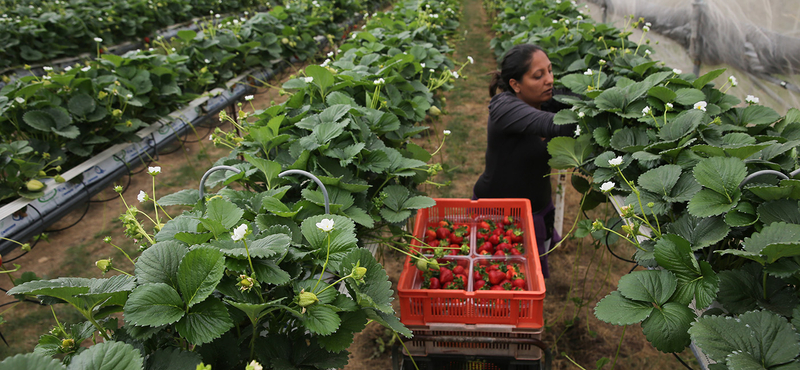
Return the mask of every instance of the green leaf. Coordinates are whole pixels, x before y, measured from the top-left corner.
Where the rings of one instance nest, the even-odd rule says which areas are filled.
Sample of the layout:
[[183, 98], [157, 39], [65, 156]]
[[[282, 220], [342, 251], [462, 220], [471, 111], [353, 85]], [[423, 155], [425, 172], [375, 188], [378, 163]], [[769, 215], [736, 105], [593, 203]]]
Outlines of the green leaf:
[[694, 256], [691, 243], [676, 235], [666, 234], [656, 243], [655, 258], [659, 265], [674, 273], [678, 280], [678, 286], [675, 300], [687, 305], [695, 298], [696, 308], [704, 308], [710, 305], [716, 297], [719, 283], [719, 278], [706, 261], [698, 261]]
[[148, 356], [146, 370], [196, 370], [198, 364], [202, 363], [202, 358], [197, 352], [191, 352], [178, 348], [171, 347], [173, 348], [160, 348]]
[[[290, 235], [279, 233], [277, 234], [269, 235], [259, 239], [251, 241], [248, 244], [250, 251], [250, 256], [254, 258], [268, 258], [277, 254], [283, 254], [287, 249], [291, 241]], [[246, 256], [246, 254], [241, 254], [240, 257]]]
[[272, 308], [279, 307], [278, 304], [284, 299], [283, 298], [271, 301], [266, 303], [254, 304], [233, 301], [229, 300], [225, 300], [225, 302], [244, 312], [253, 323], [257, 323], [263, 316], [269, 313], [269, 309]]
[[262, 199], [262, 207], [266, 210], [278, 216], [283, 217], [290, 218], [295, 216], [301, 209], [294, 211], [290, 210], [284, 203], [273, 197], [267, 196]]
[[347, 279], [346, 283], [349, 289], [356, 294], [354, 297], [357, 303], [362, 307], [371, 307], [386, 313], [393, 313], [393, 309], [391, 305], [393, 298], [393, 293], [391, 287], [391, 282], [388, 281], [388, 276], [383, 266], [379, 264], [368, 250], [359, 248], [353, 250], [342, 259], [340, 275], [344, 276], [349, 275], [356, 265], [368, 269], [362, 283], [355, 282], [351, 279]]
[[301, 316], [300, 319], [301, 323], [310, 331], [323, 336], [332, 334], [334, 332], [338, 329], [341, 323], [340, 317], [330, 308], [316, 304], [308, 307], [306, 313]]
[[735, 192], [732, 199], [730, 200], [724, 195], [709, 189], [702, 189], [693, 196], [688, 205], [688, 210], [690, 214], [696, 217], [709, 217], [718, 215], [729, 211], [736, 206], [741, 196], [741, 192]]
[[35, 353], [27, 353], [25, 354], [17, 354], [17, 355], [5, 358], [0, 364], [0, 370], [63, 370], [67, 368], [58, 360]]
[[690, 343], [690, 337], [688, 331], [696, 316], [692, 310], [685, 305], [672, 302], [668, 302], [659, 309], [654, 309], [651, 315], [642, 322], [642, 329], [644, 334], [654, 347], [665, 353], [676, 352], [682, 352]]
[[66, 370], [85, 370], [90, 369], [113, 370], [143, 370], [144, 362], [140, 352], [131, 345], [123, 342], [111, 341], [93, 345], [86, 350], [73, 357]]
[[700, 318], [689, 330], [692, 340], [712, 359], [723, 364], [733, 352], [750, 355], [762, 368], [771, 369], [794, 360], [800, 353], [800, 344], [797, 339], [797, 335], [792, 326], [786, 319], [772, 312], [766, 311], [753, 311], [742, 314], [736, 319], [719, 316], [705, 316]]
[[677, 280], [675, 276], [672, 272], [665, 270], [650, 270], [646, 271], [636, 271], [622, 277], [619, 282], [618, 291], [625, 297], [632, 300], [654, 303], [660, 306], [667, 302], [676, 290], [677, 284]]
[[162, 197], [157, 201], [159, 205], [163, 206], [182, 205], [192, 206], [196, 204], [200, 201], [199, 191], [196, 189], [184, 189], [174, 193], [170, 194]]
[[648, 95], [656, 98], [660, 100], [664, 103], [672, 102], [677, 96], [675, 92], [668, 88], [663, 86], [655, 86], [648, 90]]
[[394, 313], [385, 313], [377, 310], [369, 309], [364, 311], [366, 311], [368, 318], [372, 320], [377, 322], [385, 327], [390, 329], [407, 338], [412, 338], [413, 334], [407, 327], [403, 325]]
[[346, 312], [341, 315], [341, 324], [337, 331], [330, 335], [326, 336], [319, 336], [317, 339], [322, 347], [331, 352], [337, 352], [346, 350], [353, 343], [354, 333], [360, 332], [365, 328], [367, 321], [367, 317], [365, 311], [357, 311], [353, 312]]
[[135, 273], [139, 284], [156, 283], [165, 283], [177, 289], [178, 285], [177, 273], [180, 262], [189, 250], [185, 246], [175, 241], [168, 241], [164, 242], [159, 242], [146, 249], [136, 261], [135, 268]]
[[156, 327], [173, 323], [177, 321], [184, 316], [184, 303], [177, 291], [165, 283], [142, 284], [133, 291], [128, 298], [124, 311], [125, 320], [138, 326], [147, 326]]
[[55, 120], [51, 115], [44, 111], [37, 110], [26, 112], [23, 116], [23, 121], [31, 127], [41, 131], [50, 132], [52, 128], [56, 128], [56, 124]]
[[88, 115], [93, 112], [96, 108], [96, 102], [94, 98], [85, 93], [81, 92], [76, 94], [69, 99], [68, 106], [70, 113], [79, 116], [84, 116]]
[[694, 88], [698, 89], [702, 89], [705, 85], [713, 80], [719, 76], [727, 70], [724, 68], [713, 70], [696, 79], [692, 84]]
[[675, 102], [679, 104], [691, 106], [700, 101], [704, 101], [706, 98], [705, 94], [701, 91], [696, 89], [690, 88], [684, 88], [676, 91], [676, 95]]
[[718, 242], [728, 235], [730, 229], [720, 217], [714, 217], [698, 218], [685, 213], [678, 219], [667, 227], [667, 231], [678, 235], [689, 242], [693, 250], [697, 250], [714, 244]]
[[610, 146], [616, 150], [628, 153], [633, 153], [643, 149], [650, 144], [650, 140], [647, 134], [647, 130], [643, 127], [637, 127], [625, 127], [619, 130], [615, 131], [610, 140]]
[[552, 158], [548, 162], [551, 167], [559, 169], [567, 169], [581, 166], [587, 159], [592, 151], [592, 147], [589, 142], [589, 136], [583, 135], [577, 139], [569, 137], [558, 137], [551, 139], [547, 146], [548, 151]]
[[190, 250], [182, 259], [178, 268], [178, 285], [188, 308], [203, 301], [211, 294], [223, 275], [225, 270], [225, 258], [222, 252], [216, 248], [210, 247], [201, 247]]
[[641, 187], [651, 192], [665, 196], [670, 196], [672, 188], [677, 182], [681, 174], [681, 170], [680, 166], [674, 165], [665, 165], [646, 172], [644, 174], [640, 175], [637, 181]]
[[599, 301], [595, 308], [595, 315], [599, 320], [616, 325], [631, 325], [642, 321], [649, 317], [654, 309], [652, 303], [631, 300], [623, 296], [617, 291], [612, 291], [609, 295]]
[[234, 326], [229, 314], [223, 302], [216, 298], [212, 297], [192, 307], [189, 311], [176, 325], [177, 331], [192, 344], [198, 345], [210, 342], [224, 334]]
[[309, 77], [313, 77], [312, 83], [316, 85], [321, 88], [321, 90], [325, 91], [334, 84], [334, 78], [332, 73], [327, 69], [323, 67], [316, 65], [310, 65], [306, 67], [305, 72]]
[[[732, 227], [738, 227], [749, 226], [755, 223], [759, 218], [752, 204], [743, 201], [738, 203], [736, 207], [725, 215], [725, 223]], [[799, 216], [797, 220], [800, 220]]]
[[205, 217], [213, 221], [219, 222], [225, 229], [230, 229], [238, 224], [244, 212], [244, 211], [231, 202], [225, 199], [216, 197], [218, 198], [213, 198], [206, 203], [206, 210]]
[[743, 126], [754, 125], [756, 126], [761, 125], [769, 125], [781, 119], [781, 116], [772, 108], [760, 105], [751, 105], [743, 109], [740, 120], [739, 125]]
[[197, 32], [196, 32], [192, 30], [185, 29], [177, 32], [177, 36], [182, 40], [187, 43], [191, 41], [197, 36]]
[[678, 116], [671, 120], [660, 129], [659, 134], [660, 138], [666, 141], [675, 141], [681, 139], [694, 132], [705, 119], [705, 113], [696, 109], [693, 109], [681, 112]]
[[[308, 241], [312, 249], [320, 251], [324, 255], [326, 248], [328, 248], [328, 237], [330, 234], [330, 248], [332, 252], [344, 250], [348, 250], [356, 246], [357, 242], [355, 234], [355, 225], [353, 221], [343, 216], [335, 215], [317, 215], [308, 218], [303, 221], [301, 225], [302, 234]], [[332, 231], [328, 232], [324, 232], [315, 225], [323, 219], [330, 219], [334, 221], [334, 227]]]
[[[800, 224], [800, 202], [793, 200], [782, 199], [778, 200], [765, 202], [758, 206], [757, 211], [758, 219], [767, 225], [776, 222], [783, 222], [795, 224]], [[756, 212], [752, 212], [752, 214], [756, 214]]]
[[743, 239], [744, 249], [750, 252], [758, 253], [771, 244], [780, 244], [800, 242], [800, 225], [781, 222], [776, 222], [764, 227], [761, 231]]
[[747, 175], [747, 170], [743, 160], [736, 158], [712, 157], [701, 160], [694, 168], [694, 176], [698, 183], [718, 193], [726, 195], [730, 198], [732, 194], [739, 192], [739, 185]]

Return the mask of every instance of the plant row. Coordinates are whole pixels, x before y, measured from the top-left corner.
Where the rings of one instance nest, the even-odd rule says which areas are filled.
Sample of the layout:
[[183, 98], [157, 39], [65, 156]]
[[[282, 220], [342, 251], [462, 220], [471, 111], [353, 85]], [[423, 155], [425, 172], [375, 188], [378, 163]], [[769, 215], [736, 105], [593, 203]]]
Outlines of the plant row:
[[[286, 7], [278, 6], [268, 13], [255, 13], [249, 19], [225, 18], [218, 22], [200, 23], [200, 32], [189, 30], [179, 31], [176, 37], [155, 39], [150, 50], [132, 51], [120, 56], [108, 54], [98, 55], [97, 59], [59, 70], [48, 67], [44, 76], [27, 76], [10, 83], [0, 90], [0, 201], [7, 201], [18, 196], [34, 199], [41, 196], [41, 178], [54, 177], [107, 148], [119, 143], [137, 141], [136, 131], [166, 117], [180, 106], [214, 88], [219, 87], [238, 74], [251, 69], [274, 69], [273, 61], [292, 59], [307, 60], [319, 51], [316, 35], [326, 35], [330, 41], [345, 33], [335, 24], [334, 9], [342, 9], [336, 1], [291, 2]], [[354, 17], [356, 9], [341, 16]]]
[[55, 58], [70, 57], [93, 50], [98, 46], [114, 45], [126, 41], [143, 41], [145, 37], [152, 38], [157, 30], [198, 17], [214, 18], [214, 14], [248, 11], [252, 11], [264, 2], [253, 0], [231, 1], [220, 2], [211, 0], [121, 1], [95, 0], [87, 1], [7, 1], [0, 1], [0, 69], [27, 64], [42, 63]]
[[[598, 303], [594, 312], [600, 320], [619, 325], [640, 324], [648, 340], [662, 352], [681, 352], [692, 340], [715, 362], [712, 369], [776, 368], [798, 368], [800, 304], [797, 288], [800, 279], [800, 214], [798, 210], [800, 183], [794, 178], [798, 165], [797, 147], [800, 143], [800, 111], [792, 109], [784, 116], [758, 102], [758, 98], [736, 89], [737, 78], [717, 69], [699, 77], [667, 66], [655, 59], [647, 37], [650, 23], [629, 18], [622, 29], [594, 22], [570, 1], [540, 1], [526, 2], [511, 0], [486, 5], [498, 13], [493, 26], [498, 36], [491, 42], [498, 56], [519, 42], [542, 45], [552, 61], [556, 84], [578, 95], [556, 97], [574, 108], [557, 113], [556, 124], [578, 124], [574, 137], [555, 138], [548, 145], [551, 167], [572, 170], [572, 185], [585, 196], [581, 205], [586, 210], [608, 200], [615, 202], [625, 226], [611, 227], [620, 219], [579, 221], [576, 236], [594, 235], [598, 243], [609, 233], [634, 245], [636, 262], [649, 270], [632, 272], [620, 279], [618, 288]], [[635, 28], [643, 31], [638, 43], [627, 39]], [[712, 82], [719, 77], [727, 78], [719, 88]], [[700, 317], [692, 308], [705, 312]]]
[[[119, 369], [164, 368], [176, 369], [281, 368], [327, 369], [344, 367], [353, 338], [371, 319], [407, 336], [411, 334], [398, 320], [391, 305], [392, 289], [385, 270], [362, 245], [367, 237], [398, 230], [417, 209], [433, 205], [433, 200], [416, 190], [439, 166], [427, 163], [433, 154], [407, 140], [427, 129], [419, 124], [436, 102], [435, 91], [449, 88], [460, 70], [448, 56], [447, 36], [452, 36], [457, 24], [458, 4], [455, 0], [442, 2], [407, 1], [395, 4], [391, 12], [372, 15], [362, 32], [355, 32], [320, 65], [311, 65], [282, 86], [291, 96], [286, 102], [248, 115], [242, 108], [236, 117], [220, 116], [236, 125], [236, 132], [216, 132], [212, 137], [216, 145], [230, 146], [231, 154], [216, 164], [232, 166], [239, 171], [214, 171], [205, 184], [224, 188], [201, 199], [198, 189], [187, 189], [156, 199], [155, 189], [138, 193], [142, 207], [154, 207], [150, 217], [132, 206], [120, 217], [127, 236], [142, 244], [141, 251], [124, 261], [98, 260], [97, 268], [121, 273], [105, 279], [65, 278], [21, 281], [8, 294], [45, 297], [45, 303], [67, 302], [87, 318], [83, 323], [59, 323], [41, 338], [33, 353], [7, 358], [0, 365], [18, 369], [107, 368], [113, 360]], [[322, 182], [330, 199], [330, 213], [326, 213], [323, 190], [292, 176], [280, 177], [283, 170], [306, 170]], [[167, 214], [163, 207], [181, 206], [181, 214]], [[86, 345], [90, 337], [103, 336], [103, 343]], [[150, 167], [153, 183], [162, 169]], [[124, 321], [108, 315], [123, 311]]]

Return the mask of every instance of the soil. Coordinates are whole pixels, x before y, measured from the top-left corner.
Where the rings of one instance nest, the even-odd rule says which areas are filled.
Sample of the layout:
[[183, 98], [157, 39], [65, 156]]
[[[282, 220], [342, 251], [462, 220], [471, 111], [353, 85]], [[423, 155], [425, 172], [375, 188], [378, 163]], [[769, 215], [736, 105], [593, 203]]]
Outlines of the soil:
[[[682, 366], [672, 356], [658, 352], [645, 339], [638, 325], [627, 328], [605, 324], [594, 317], [593, 308], [597, 301], [615, 289], [618, 279], [632, 268], [632, 264], [613, 258], [605, 245], [593, 245], [591, 240], [568, 239], [550, 255], [551, 276], [547, 282], [547, 293], [544, 303], [545, 329], [541, 337], [554, 354], [553, 369], [575, 368], [577, 364], [585, 368], [596, 368], [597, 361], [616, 358], [615, 369], [674, 369]], [[416, 142], [434, 151], [444, 139], [445, 144], [433, 161], [443, 163], [444, 169], [433, 181], [447, 186], [425, 185], [421, 189], [433, 197], [454, 198], [471, 198], [472, 186], [483, 170], [486, 138], [488, 72], [496, 69], [496, 63], [489, 45], [492, 33], [480, 0], [465, 0], [459, 36], [452, 40], [456, 50], [453, 59], [464, 64], [470, 55], [476, 63], [464, 66], [464, 78], [456, 80], [454, 89], [442, 95], [447, 99], [443, 115], [425, 124], [432, 128]], [[50, 228], [57, 231], [47, 233], [47, 240], [39, 241], [31, 252], [21, 255], [18, 251], [3, 257], [4, 261], [20, 264], [23, 271], [32, 271], [44, 278], [67, 276], [101, 277], [103, 273], [93, 265], [99, 259], [112, 258], [115, 267], [131, 272], [132, 266], [118, 249], [102, 240], [109, 235], [113, 243], [131, 255], [138, 247], [122, 235], [117, 218], [126, 207], [110, 187], [94, 197], [85, 210], [80, 207]], [[155, 177], [156, 191], [161, 195], [197, 186], [202, 175], [216, 159], [228, 153], [226, 149], [214, 148], [207, 139], [219, 120], [209, 120], [210, 126], [201, 127], [146, 164], [162, 166], [162, 173]], [[32, 350], [41, 334], [49, 330], [55, 323], [50, 308], [28, 303], [4, 306], [12, 308], [1, 314], [6, 321], [0, 329], [9, 346], [0, 346], [0, 358]], [[355, 337], [350, 349], [350, 362], [344, 370], [392, 369], [392, 346], [399, 342], [382, 327], [373, 322]], [[153, 177], [145, 172], [146, 166], [138, 166], [133, 174], [117, 180], [126, 189], [123, 195], [128, 205], [138, 204], [136, 196], [141, 189], [152, 195]], [[565, 234], [576, 220], [581, 196], [570, 187], [568, 179], [565, 191], [566, 200], [564, 224]], [[389, 273], [395, 292], [404, 256], [385, 247], [380, 258]], [[275, 89], [259, 89], [252, 103], [253, 108], [262, 109], [282, 100]], [[65, 308], [55, 308], [60, 322], [75, 322], [81, 318]], [[611, 245], [617, 254], [630, 257], [631, 247], [622, 245]], [[612, 211], [607, 208], [588, 213], [591, 219]], [[679, 356], [698, 367], [688, 349]], [[14, 302], [12, 297], [0, 295], [0, 304]], [[453, 133], [445, 139], [441, 132], [448, 129]], [[8, 290], [13, 284], [5, 282], [0, 287]], [[142, 204], [143, 210], [153, 206], [150, 202]], [[279, 80], [288, 80], [288, 71]], [[396, 299], [395, 310], [400, 314]], [[277, 87], [283, 82], [273, 82]], [[170, 210], [173, 215], [180, 211]]]

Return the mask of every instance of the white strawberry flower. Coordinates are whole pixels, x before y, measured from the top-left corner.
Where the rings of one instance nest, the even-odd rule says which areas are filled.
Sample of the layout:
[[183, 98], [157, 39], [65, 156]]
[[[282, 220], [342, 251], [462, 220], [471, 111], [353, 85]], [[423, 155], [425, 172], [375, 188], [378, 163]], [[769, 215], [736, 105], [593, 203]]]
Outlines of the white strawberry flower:
[[586, 69], [588, 70], [584, 72], [584, 75], [591, 76], [593, 75], [593, 73], [592, 69]]
[[609, 165], [616, 167], [617, 166], [621, 165], [623, 162], [623, 158], [622, 156], [618, 156], [618, 157], [611, 159], [608, 161]]
[[745, 101], [749, 104], [758, 104], [760, 99], [752, 95], [747, 95], [745, 99]]
[[241, 224], [241, 225], [234, 229], [231, 238], [234, 241], [238, 241], [244, 238], [246, 234], [248, 229], [247, 224]]
[[451, 131], [449, 130], [443, 130], [443, 134], [446, 136], [449, 136], [451, 133]]
[[457, 71], [452, 71], [451, 73], [454, 78], [457, 79], [459, 78], [459, 75]]
[[420, 63], [421, 68], [425, 68], [426, 67], [426, 63], [422, 62], [424, 63]]
[[694, 109], [698, 109], [705, 112], [706, 110], [707, 104], [708, 103], [704, 101], [700, 101], [696, 103], [693, 105]]
[[323, 219], [315, 225], [321, 230], [325, 232], [330, 232], [334, 227], [334, 220], [330, 219]]
[[307, 83], [311, 83], [313, 81], [313, 77], [304, 77], [303, 80]]
[[673, 69], [673, 71], [672, 69], [673, 73], [680, 75], [682, 72], [682, 70], [678, 69]]
[[93, 40], [98, 43], [104, 42], [103, 41], [103, 39], [99, 37], [95, 37]]
[[666, 103], [666, 107], [669, 109], [673, 109], [673, 104], [671, 103]]
[[583, 112], [578, 112], [577, 116], [579, 117], [577, 118], [583, 118], [585, 117], [585, 113]]
[[576, 137], [580, 136], [581, 132], [581, 130], [580, 126], [577, 126], [575, 131], [574, 132], [574, 136]]
[[252, 101], [254, 99], [254, 95], [247, 95], [246, 97], [245, 95], [245, 100], [248, 101]]
[[648, 106], [644, 107], [646, 108], [643, 108], [642, 112], [643, 116], [645, 116], [649, 114], [651, 110], [652, 109]]
[[83, 68], [81, 68], [81, 71], [86, 72], [88, 72], [91, 68], [91, 66], [87, 66]]
[[615, 186], [614, 182], [609, 181], [604, 183], [600, 186], [600, 190], [605, 193], [610, 191], [613, 190], [614, 186]]
[[474, 64], [474, 59], [470, 56], [467, 57], [467, 58], [470, 64]]
[[148, 167], [148, 173], [152, 175], [156, 175], [160, 173], [161, 171], [161, 167], [159, 166], [151, 166], [153, 167]]
[[728, 79], [731, 84], [732, 87], [734, 87], [738, 85], [738, 82], [735, 76], [731, 75]]
[[651, 55], [652, 52], [648, 49], [646, 49], [645, 52], [646, 55]]
[[48, 72], [53, 70], [53, 68], [49, 66], [44, 66], [41, 68], [45, 71], [49, 71]]
[[24, 98], [20, 97], [16, 97], [15, 100], [18, 104], [23, 104], [27, 101]]
[[137, 199], [140, 203], [145, 202], [147, 198], [147, 194], [142, 190], [141, 189], [138, 195], [137, 194]]

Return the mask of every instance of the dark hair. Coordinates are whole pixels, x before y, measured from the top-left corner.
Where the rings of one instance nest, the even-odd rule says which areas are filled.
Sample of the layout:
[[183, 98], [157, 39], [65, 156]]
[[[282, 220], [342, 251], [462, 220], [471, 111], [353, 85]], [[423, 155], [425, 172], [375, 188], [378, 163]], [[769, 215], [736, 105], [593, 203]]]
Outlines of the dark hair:
[[498, 88], [503, 91], [510, 91], [510, 80], [513, 79], [520, 81], [524, 75], [529, 70], [533, 55], [537, 51], [545, 52], [541, 47], [530, 44], [520, 44], [511, 48], [503, 57], [501, 63], [501, 71], [490, 72], [492, 79], [489, 88], [490, 96], [494, 96]]

